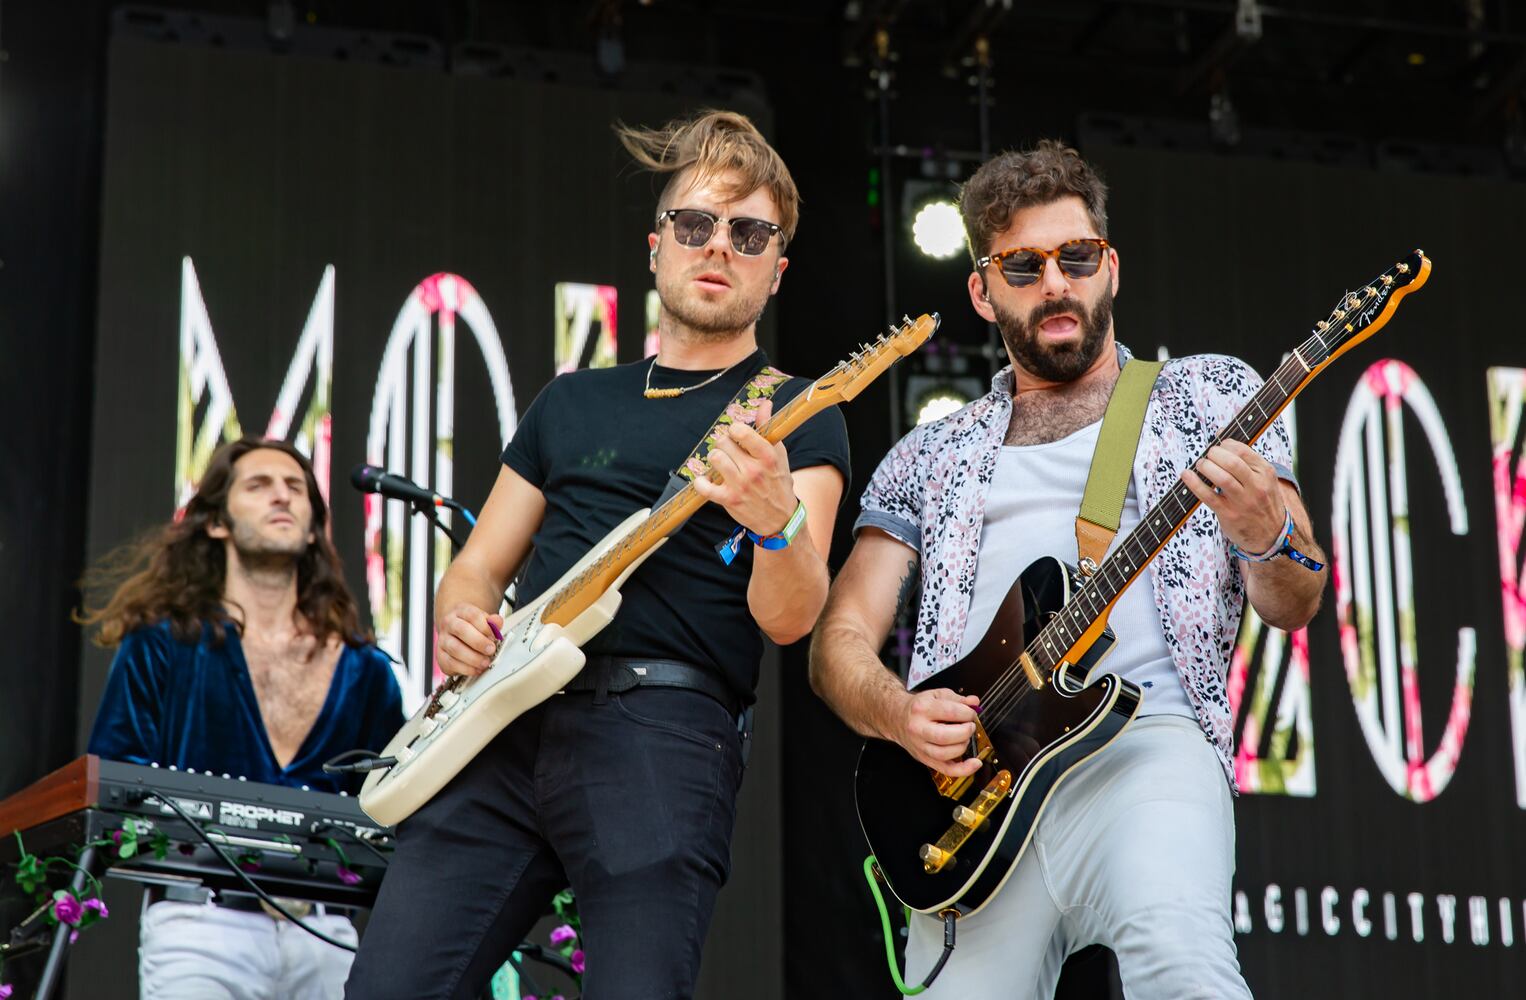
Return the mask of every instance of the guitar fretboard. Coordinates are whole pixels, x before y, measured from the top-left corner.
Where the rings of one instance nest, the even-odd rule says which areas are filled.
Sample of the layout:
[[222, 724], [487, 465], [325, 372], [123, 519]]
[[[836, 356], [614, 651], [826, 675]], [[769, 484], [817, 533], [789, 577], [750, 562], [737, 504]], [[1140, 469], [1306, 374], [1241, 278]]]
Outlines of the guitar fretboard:
[[[1112, 604], [1201, 503], [1183, 482], [1178, 481], [1147, 513], [1061, 612], [1036, 637], [1027, 650], [1036, 664], [1046, 672], [1052, 671], [1081, 639], [1085, 632]], [[1229, 439], [1249, 444], [1259, 438], [1312, 374], [1300, 356], [1315, 342], [1311, 341], [1290, 355], [1212, 442], [1211, 447]]]

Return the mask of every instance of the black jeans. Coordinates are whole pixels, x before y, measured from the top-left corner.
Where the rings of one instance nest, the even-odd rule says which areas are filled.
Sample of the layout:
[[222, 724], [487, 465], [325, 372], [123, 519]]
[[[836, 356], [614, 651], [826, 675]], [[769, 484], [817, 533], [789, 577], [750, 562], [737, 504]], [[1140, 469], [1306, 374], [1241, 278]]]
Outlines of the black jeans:
[[716, 895], [730, 873], [730, 843], [744, 762], [737, 722], [719, 702], [699, 692], [668, 688], [638, 688], [600, 698], [591, 693], [556, 695], [507, 727], [431, 801], [398, 826], [398, 843], [346, 987], [348, 1000], [475, 999], [561, 889], [570, 884], [576, 896], [587, 963], [583, 995], [588, 1000], [688, 998], [693, 990]]

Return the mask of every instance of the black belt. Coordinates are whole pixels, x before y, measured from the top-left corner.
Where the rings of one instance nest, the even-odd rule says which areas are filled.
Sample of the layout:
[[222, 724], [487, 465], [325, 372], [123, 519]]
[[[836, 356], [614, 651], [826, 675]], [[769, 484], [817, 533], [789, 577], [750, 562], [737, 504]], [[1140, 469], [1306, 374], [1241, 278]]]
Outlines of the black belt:
[[564, 687], [563, 693], [593, 692], [597, 695], [623, 692], [636, 687], [663, 687], [693, 690], [709, 696], [724, 706], [733, 718], [741, 717], [746, 707], [728, 684], [713, 673], [695, 665], [673, 660], [617, 657], [604, 655], [590, 655], [583, 669]]

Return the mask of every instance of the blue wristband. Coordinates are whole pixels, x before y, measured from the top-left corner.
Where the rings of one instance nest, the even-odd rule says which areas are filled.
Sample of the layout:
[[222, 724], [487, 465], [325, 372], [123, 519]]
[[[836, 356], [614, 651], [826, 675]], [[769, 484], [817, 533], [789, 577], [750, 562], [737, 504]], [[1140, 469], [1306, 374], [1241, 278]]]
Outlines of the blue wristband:
[[786, 548], [797, 534], [806, 520], [806, 509], [804, 503], [797, 498], [797, 507], [784, 527], [777, 533], [761, 536], [739, 525], [731, 534], [716, 546], [717, 553], [725, 564], [730, 565], [740, 550], [740, 544], [744, 537], [750, 540], [757, 546], [771, 551]]

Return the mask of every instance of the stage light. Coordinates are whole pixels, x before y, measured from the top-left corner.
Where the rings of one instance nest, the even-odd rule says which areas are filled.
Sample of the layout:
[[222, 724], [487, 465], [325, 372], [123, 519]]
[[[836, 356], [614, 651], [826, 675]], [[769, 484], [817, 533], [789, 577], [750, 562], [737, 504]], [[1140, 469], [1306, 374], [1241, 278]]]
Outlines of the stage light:
[[[965, 359], [961, 357], [951, 359], [929, 354], [919, 369], [908, 374], [904, 391], [905, 419], [914, 424], [920, 424], [939, 419], [958, 410], [983, 394], [985, 390], [980, 378], [965, 373]], [[958, 367], [959, 373], [951, 372], [950, 367]], [[934, 362], [929, 371], [929, 361]]]
[[960, 253], [964, 247], [964, 230], [961, 215], [956, 205], [948, 199], [938, 199], [925, 203], [917, 212], [912, 226], [913, 242], [923, 254], [938, 259], [948, 259]]
[[971, 401], [966, 395], [951, 387], [937, 388], [921, 397], [914, 418], [917, 425], [940, 419], [957, 411]]

